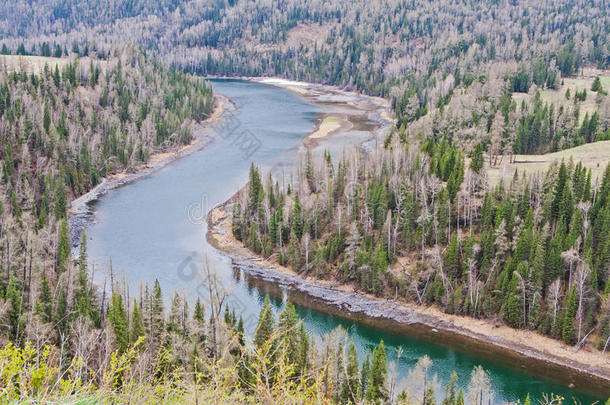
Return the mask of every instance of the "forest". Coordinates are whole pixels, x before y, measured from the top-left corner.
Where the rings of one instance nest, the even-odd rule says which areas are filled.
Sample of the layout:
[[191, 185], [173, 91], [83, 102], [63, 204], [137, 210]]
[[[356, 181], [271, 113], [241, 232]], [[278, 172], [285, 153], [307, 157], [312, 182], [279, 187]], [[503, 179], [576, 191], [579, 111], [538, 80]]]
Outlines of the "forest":
[[534, 330], [573, 345], [582, 345], [588, 337], [604, 353], [610, 344], [609, 266], [610, 247], [610, 164], [601, 179], [592, 179], [590, 171], [571, 161], [553, 165], [547, 173], [527, 176], [515, 172], [511, 182], [490, 187], [486, 179], [484, 151], [480, 143], [476, 146], [467, 165], [464, 153], [445, 138], [436, 142], [431, 138], [422, 145], [409, 143], [398, 137], [389, 137], [385, 146], [368, 154], [356, 151], [334, 163], [329, 153], [318, 159], [308, 153], [304, 156], [292, 181], [281, 185], [270, 177], [264, 180], [257, 168], [252, 166], [248, 185], [234, 204], [232, 233], [255, 253], [273, 259], [300, 274], [354, 285], [357, 290], [421, 305], [436, 304], [447, 313], [501, 320], [512, 327]]
[[[468, 387], [458, 388], [456, 375], [443, 387], [431, 371], [431, 360], [424, 356], [410, 372], [406, 387], [399, 386], [382, 341], [363, 358], [343, 329], [318, 340], [309, 334], [290, 303], [277, 312], [268, 298], [263, 305], [252, 341], [246, 339], [243, 323], [211, 280], [206, 287], [215, 298], [204, 305], [172, 291], [164, 294], [156, 281], [131, 298], [128, 285], [113, 279], [109, 286], [95, 286], [87, 258], [87, 237], [83, 232], [78, 253], [73, 252], [68, 221], [70, 202], [111, 176], [135, 170], [157, 153], [173, 151], [194, 141], [196, 125], [212, 115], [215, 95], [203, 76], [272, 76], [337, 86], [390, 100], [396, 124], [382, 145], [368, 153], [355, 149], [340, 156], [300, 155], [289, 181], [281, 183], [252, 164], [248, 184], [233, 201], [232, 234], [253, 252], [304, 276], [341, 283], [360, 292], [540, 333], [579, 349], [586, 345], [604, 354], [610, 347], [610, 164], [599, 177], [581, 163], [566, 159], [535, 175], [516, 170], [509, 181], [492, 179], [487, 172], [520, 155], [545, 154], [610, 139], [610, 22], [606, 0], [530, 1], [493, 0], [370, 1], [138, 0], [123, 2], [80, 0], [8, 1], [0, 4], [0, 58], [43, 57], [48, 59], [30, 71], [0, 67], [0, 388], [0, 402], [42, 402], [339, 403], [462, 404], [494, 402], [490, 376], [480, 367], [473, 368]], [[544, 403], [557, 405], [565, 400], [549, 394]], [[201, 264], [208, 280], [213, 269]]]

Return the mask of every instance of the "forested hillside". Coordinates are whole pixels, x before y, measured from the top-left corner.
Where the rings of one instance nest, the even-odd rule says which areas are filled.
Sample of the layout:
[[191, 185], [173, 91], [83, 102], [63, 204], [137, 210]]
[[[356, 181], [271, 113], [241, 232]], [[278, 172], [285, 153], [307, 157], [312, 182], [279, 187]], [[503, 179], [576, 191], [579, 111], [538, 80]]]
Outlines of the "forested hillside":
[[32, 7], [26, 3], [10, 1], [3, 4], [0, 13], [7, 52], [34, 53], [106, 53], [116, 41], [134, 41], [156, 51], [177, 67], [206, 74], [262, 76], [269, 75], [341, 85], [393, 99], [399, 122], [408, 123], [451, 99], [453, 90], [461, 84], [485, 79], [488, 72], [498, 66], [510, 76], [512, 90], [527, 92], [531, 85], [552, 88], [560, 85], [561, 78], [581, 73], [583, 66], [608, 68], [610, 63], [608, 7], [604, 0], [527, 2], [495, 1], [450, 1], [413, 2], [392, 0], [374, 1], [330, 1], [308, 2], [293, 0], [278, 3], [249, 0], [198, 1], [106, 3], [101, 15], [90, 13], [89, 1], [58, 2], [52, 1], [38, 2]]
[[[86, 243], [82, 244], [82, 255], [78, 263], [72, 260], [66, 217], [70, 201], [95, 186], [103, 176], [146, 162], [151, 154], [189, 143], [192, 137], [191, 128], [193, 122], [205, 119], [213, 108], [212, 89], [202, 80], [162, 66], [153, 58], [131, 48], [126, 48], [107, 58], [74, 58], [55, 66], [37, 58], [34, 71], [6, 70], [6, 65], [0, 73], [0, 150], [2, 173], [0, 184], [0, 327], [3, 350], [0, 356], [3, 402], [20, 397], [19, 390], [28, 391], [34, 397], [43, 380], [58, 383], [68, 367], [75, 366], [79, 355], [86, 364], [98, 350], [113, 351], [115, 346], [104, 331], [107, 307], [110, 301], [109, 317], [116, 305], [108, 293], [91, 284], [86, 257]], [[13, 367], [22, 368], [26, 356], [33, 356], [39, 369], [27, 377], [30, 384], [8, 389], [15, 376]], [[89, 373], [87, 366], [78, 366], [73, 382], [84, 382]], [[36, 351], [16, 355], [11, 345], [27, 351], [34, 347]], [[100, 354], [98, 366], [110, 365], [109, 358]], [[88, 355], [82, 352], [79, 344], [85, 345]], [[48, 363], [41, 367], [43, 356]], [[34, 346], [24, 346], [31, 341]]]
[[333, 162], [329, 154], [317, 160], [308, 153], [299, 164], [294, 181], [281, 187], [271, 178], [263, 179], [255, 167], [251, 168], [249, 184], [235, 203], [233, 214], [233, 234], [257, 254], [275, 259], [300, 274], [350, 284], [361, 291], [423, 305], [436, 304], [449, 314], [463, 314], [478, 318], [500, 319], [512, 327], [535, 330], [574, 345], [587, 336], [601, 351], [608, 349], [610, 338], [610, 316], [608, 270], [610, 262], [610, 164], [601, 179], [592, 179], [591, 172], [569, 161], [554, 165], [547, 173], [525, 177], [515, 172], [512, 182], [491, 187], [487, 183], [483, 150], [480, 144], [476, 146], [468, 166], [462, 152], [444, 137], [437, 141], [430, 139], [420, 146], [396, 137], [386, 139], [386, 145], [366, 155], [357, 151], [338, 162]]
[[[249, 183], [234, 202], [232, 234], [252, 251], [304, 275], [338, 282], [363, 292], [539, 332], [579, 348], [584, 343], [606, 353], [610, 345], [610, 165], [599, 178], [580, 163], [568, 160], [552, 165], [546, 173], [492, 180], [486, 172], [519, 154], [544, 154], [610, 138], [610, 20], [607, 0], [494, 1], [304, 0], [23, 1], [9, 0], [0, 5], [0, 53], [17, 63], [0, 63], [0, 388], [0, 402], [73, 402], [308, 403], [412, 403], [455, 405], [494, 402], [490, 377], [478, 366], [466, 390], [457, 390], [455, 375], [447, 387], [437, 385], [426, 356], [417, 363], [403, 392], [388, 364], [383, 341], [363, 360], [343, 331], [335, 331], [319, 342], [311, 338], [289, 303], [277, 318], [268, 300], [263, 305], [252, 343], [245, 340], [243, 323], [225, 303], [208, 267], [202, 267], [210, 298], [206, 309], [198, 300], [191, 311], [187, 298], [175, 292], [169, 305], [155, 281], [133, 298], [129, 288], [116, 280], [105, 286], [94, 286], [83, 232], [79, 258], [72, 258], [66, 218], [69, 201], [93, 188], [105, 176], [139, 166], [155, 154], [191, 143], [193, 123], [209, 118], [214, 105], [211, 87], [198, 75], [273, 76], [333, 85], [391, 99], [396, 124], [382, 146], [367, 153], [355, 149], [341, 157], [303, 155], [291, 182], [281, 185], [252, 166]], [[20, 59], [34, 55], [40, 58], [32, 70], [17, 69]], [[549, 397], [547, 403], [562, 404], [562, 398]]]

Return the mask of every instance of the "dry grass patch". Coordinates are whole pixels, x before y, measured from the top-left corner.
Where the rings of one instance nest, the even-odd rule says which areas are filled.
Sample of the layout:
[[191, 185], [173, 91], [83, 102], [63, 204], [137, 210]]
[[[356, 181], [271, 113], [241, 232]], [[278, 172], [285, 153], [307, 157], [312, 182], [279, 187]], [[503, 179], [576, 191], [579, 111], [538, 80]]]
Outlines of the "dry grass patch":
[[606, 167], [610, 161], [610, 141], [602, 141], [587, 144], [557, 152], [540, 155], [515, 155], [515, 163], [508, 163], [508, 157], [505, 157], [503, 163], [495, 167], [490, 167], [486, 161], [486, 166], [490, 185], [495, 185], [503, 178], [505, 182], [511, 180], [517, 168], [521, 176], [523, 172], [528, 174], [538, 173], [536, 172], [545, 173], [554, 162], [560, 163], [564, 159], [567, 163], [571, 158], [576, 163], [581, 162], [583, 166], [592, 170], [592, 179], [601, 178]]
[[54, 69], [56, 65], [61, 70], [66, 64], [70, 63], [70, 59], [64, 58], [47, 57], [37, 56], [11, 55], [0, 55], [0, 69], [5, 72], [27, 72], [28, 74], [35, 73], [39, 73], [43, 70], [45, 65]]
[[[587, 100], [578, 103], [580, 107], [580, 122], [588, 112], [589, 116], [598, 109], [596, 101], [597, 96], [596, 92], [591, 91], [591, 86], [595, 78], [599, 77], [604, 90], [608, 91], [610, 88], [610, 71], [588, 68], [583, 70], [583, 74], [579, 76], [562, 78], [558, 89], [545, 89], [540, 92], [543, 102], [560, 106], [574, 105], [574, 96], [577, 91], [587, 90]], [[531, 94], [521, 93], [513, 93], [513, 99], [519, 103], [523, 100], [529, 103], [532, 99]], [[568, 88], [570, 91], [570, 99], [566, 99], [565, 95]]]

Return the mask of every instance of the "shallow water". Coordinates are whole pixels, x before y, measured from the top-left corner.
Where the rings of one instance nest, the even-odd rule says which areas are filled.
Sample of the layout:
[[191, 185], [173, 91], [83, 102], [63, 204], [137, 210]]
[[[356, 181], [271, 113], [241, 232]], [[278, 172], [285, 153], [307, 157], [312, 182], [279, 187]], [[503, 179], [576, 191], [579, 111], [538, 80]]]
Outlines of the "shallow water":
[[[245, 183], [251, 162], [262, 166], [263, 172], [276, 166], [277, 178], [282, 181], [282, 166], [286, 177], [294, 161], [302, 137], [312, 130], [318, 107], [283, 89], [256, 83], [228, 80], [213, 81], [215, 91], [229, 97], [238, 106], [230, 125], [223, 125], [214, 136], [218, 138], [208, 147], [173, 163], [144, 179], [110, 192], [94, 204], [95, 223], [87, 229], [90, 260], [95, 266], [95, 280], [101, 284], [108, 280], [110, 256], [115, 279], [124, 278], [131, 287], [130, 295], [136, 296], [143, 283], [159, 279], [166, 298], [174, 290], [182, 290], [190, 297], [201, 296], [205, 302], [206, 293], [200, 289], [198, 279], [190, 270], [207, 256], [222, 286], [231, 292], [228, 302], [244, 320], [249, 333], [253, 332], [261, 305], [267, 292], [272, 293], [274, 304], [279, 310], [288, 294], [254, 281], [232, 268], [230, 260], [210, 247], [205, 240], [205, 215], [211, 207], [226, 200]], [[340, 326], [348, 330], [358, 349], [360, 359], [383, 338], [388, 350], [388, 358], [395, 361], [398, 347], [404, 349], [396, 367], [399, 376], [405, 377], [418, 359], [426, 354], [433, 360], [432, 372], [438, 375], [439, 381], [446, 382], [453, 370], [458, 371], [460, 386], [466, 386], [473, 367], [479, 363], [490, 372], [496, 394], [496, 402], [523, 400], [527, 392], [540, 399], [542, 392], [554, 392], [568, 398], [575, 397], [583, 403], [592, 403], [596, 398], [521, 370], [519, 366], [486, 356], [474, 355], [465, 348], [456, 347], [450, 342], [432, 342], [428, 339], [390, 333], [316, 310], [298, 307], [299, 315], [304, 318], [307, 328], [318, 337]], [[234, 140], [245, 131], [249, 140], [261, 147], [244, 150], [243, 143]], [[341, 148], [335, 143], [331, 144], [333, 152]]]

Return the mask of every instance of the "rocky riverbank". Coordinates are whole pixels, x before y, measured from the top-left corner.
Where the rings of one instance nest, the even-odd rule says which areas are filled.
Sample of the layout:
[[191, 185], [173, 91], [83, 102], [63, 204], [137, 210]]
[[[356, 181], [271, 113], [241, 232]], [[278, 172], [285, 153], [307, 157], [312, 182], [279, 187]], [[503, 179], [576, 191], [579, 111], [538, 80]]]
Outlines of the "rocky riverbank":
[[576, 352], [561, 342], [531, 331], [519, 330], [485, 320], [447, 314], [434, 307], [419, 306], [399, 300], [382, 299], [357, 291], [351, 286], [302, 276], [283, 266], [255, 255], [231, 235], [231, 217], [233, 198], [209, 212], [207, 239], [210, 244], [231, 258], [233, 265], [258, 281], [287, 291], [295, 304], [330, 313], [334, 315], [386, 330], [424, 338], [496, 359], [508, 364], [516, 364], [529, 371], [600, 396], [610, 396], [610, 357], [592, 348], [584, 348]]

